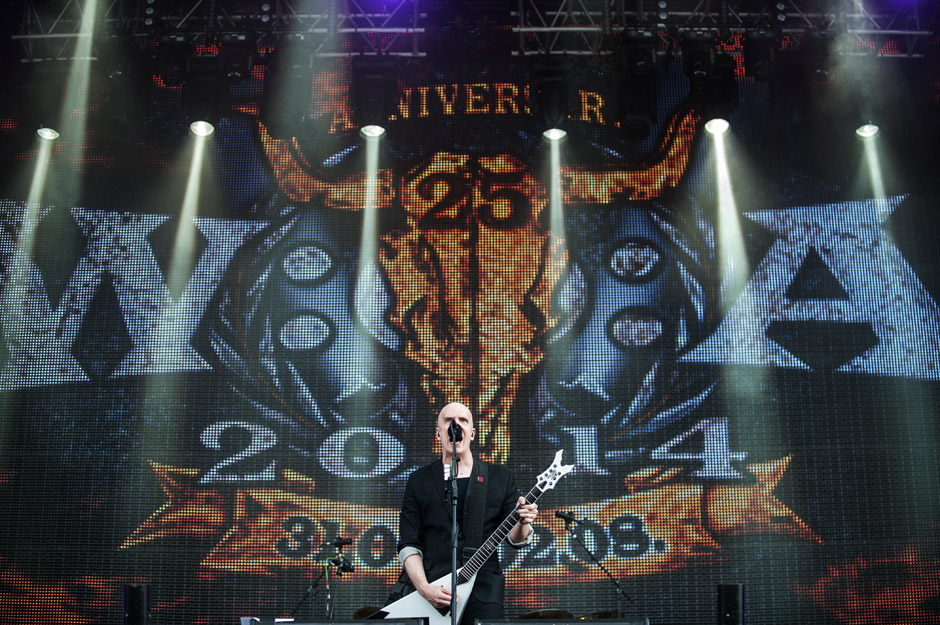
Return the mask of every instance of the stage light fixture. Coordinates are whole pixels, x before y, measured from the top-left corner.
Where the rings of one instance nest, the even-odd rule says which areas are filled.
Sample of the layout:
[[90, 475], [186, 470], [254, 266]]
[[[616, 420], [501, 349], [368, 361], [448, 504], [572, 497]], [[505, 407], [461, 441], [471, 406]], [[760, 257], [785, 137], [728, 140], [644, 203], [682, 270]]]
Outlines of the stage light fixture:
[[652, 31], [644, 30], [629, 30], [624, 32], [621, 41], [621, 58], [625, 73], [635, 77], [648, 76], [654, 73], [656, 63], [657, 39]]
[[743, 54], [745, 69], [748, 76], [759, 81], [768, 81], [772, 77], [776, 53], [779, 44], [775, 34], [767, 31], [757, 31], [746, 34], [743, 44]]
[[656, 121], [656, 92], [655, 79], [652, 75], [643, 77], [635, 77], [627, 75], [621, 80], [620, 91], [620, 126], [623, 137], [628, 140], [642, 140], [648, 136], [652, 123]]
[[858, 127], [855, 132], [858, 136], [866, 139], [871, 138], [875, 136], [879, 133], [880, 129], [878, 125], [869, 122]]
[[242, 33], [237, 34], [226, 34], [221, 37], [219, 57], [223, 75], [233, 84], [242, 81], [250, 76], [253, 66], [256, 43], [253, 37]]
[[384, 128], [390, 115], [398, 104], [398, 92], [397, 83], [398, 73], [396, 61], [393, 57], [381, 56], [361, 56], [353, 59], [351, 68], [350, 101], [355, 115], [361, 128], [372, 125]]
[[735, 75], [735, 65], [734, 60], [729, 54], [721, 53], [715, 55], [714, 68], [713, 72], [703, 79], [692, 83], [691, 96], [693, 106], [705, 120], [719, 119], [729, 120], [739, 101], [738, 87]]
[[669, 15], [668, 10], [668, 4], [666, 0], [658, 0], [657, 5], [657, 16], [660, 21], [664, 22], [668, 19]]
[[704, 81], [713, 73], [715, 66], [715, 46], [716, 32], [708, 30], [701, 31], [689, 31], [684, 34], [680, 43], [684, 72], [691, 82], [696, 83]]
[[206, 131], [205, 123], [214, 128], [218, 122], [223, 104], [224, 97], [227, 92], [223, 87], [219, 69], [219, 60], [217, 56], [198, 56], [190, 60], [190, 70], [183, 88], [183, 97], [185, 110], [194, 132]]
[[805, 34], [799, 49], [802, 64], [811, 79], [817, 82], [828, 82], [830, 78], [832, 48], [835, 40], [830, 32], [810, 31]]
[[166, 86], [174, 87], [182, 85], [187, 76], [189, 61], [192, 51], [192, 47], [185, 37], [181, 35], [166, 35], [159, 39], [157, 56], [158, 70]]
[[149, 27], [153, 26], [156, 12], [155, 5], [155, 0], [146, 0], [145, 4], [144, 13], [144, 24]]
[[60, 110], [65, 96], [63, 92], [68, 80], [68, 64], [51, 61], [41, 61], [28, 67], [30, 74], [30, 93], [28, 113], [29, 119], [27, 128], [36, 128], [42, 131], [42, 135], [49, 136], [51, 132], [59, 133], [55, 128], [62, 130], [64, 125]]
[[271, 23], [275, 12], [274, 0], [262, 0], [259, 5], [258, 19], [265, 25]]
[[112, 37], [98, 41], [99, 60], [108, 79], [109, 93], [103, 108], [104, 116], [104, 132], [110, 138], [116, 141], [125, 141], [131, 138], [137, 129], [144, 125], [149, 114], [151, 104], [152, 78], [149, 60], [137, 46], [127, 37]]
[[[535, 97], [535, 108], [546, 131], [553, 130], [564, 132], [568, 117], [569, 78], [572, 70], [572, 63], [565, 59], [558, 59], [548, 58], [536, 62], [532, 68], [530, 78], [530, 88]], [[558, 136], [557, 132], [551, 134]]]
[[730, 125], [728, 121], [722, 118], [712, 118], [704, 124], [705, 131], [714, 136], [724, 135], [730, 129]]
[[619, 91], [619, 109], [621, 133], [628, 140], [641, 140], [647, 137], [652, 123], [656, 121], [657, 105], [655, 72], [657, 41], [652, 31], [633, 30], [625, 32], [621, 42], [621, 60], [623, 68]]
[[549, 128], [542, 133], [544, 138], [552, 142], [559, 142], [567, 137], [567, 132], [560, 128]]
[[307, 44], [302, 35], [294, 35], [282, 39], [277, 49], [268, 57], [260, 106], [260, 119], [274, 139], [288, 139], [299, 135], [302, 121], [308, 112], [312, 96], [312, 76], [311, 55]]
[[214, 133], [215, 128], [213, 124], [209, 122], [200, 120], [195, 120], [190, 125], [190, 131], [195, 135], [201, 137], [207, 137]]
[[39, 127], [36, 132], [39, 137], [40, 138], [46, 141], [54, 141], [60, 137], [60, 133], [54, 129], [49, 127]]
[[384, 135], [386, 131], [384, 127], [374, 124], [363, 126], [360, 130], [360, 136], [366, 139], [377, 139]]

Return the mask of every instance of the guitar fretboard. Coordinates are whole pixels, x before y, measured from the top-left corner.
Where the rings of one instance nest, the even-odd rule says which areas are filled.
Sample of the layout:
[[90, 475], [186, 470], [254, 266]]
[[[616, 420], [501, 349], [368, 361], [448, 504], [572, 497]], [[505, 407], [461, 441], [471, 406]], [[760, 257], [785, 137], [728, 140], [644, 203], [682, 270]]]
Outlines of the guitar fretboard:
[[[513, 510], [499, 526], [464, 565], [458, 573], [458, 584], [466, 583], [474, 576], [499, 546], [519, 520], [518, 510]], [[538, 484], [525, 495], [526, 503], [531, 504], [537, 502], [543, 493], [543, 491]]]

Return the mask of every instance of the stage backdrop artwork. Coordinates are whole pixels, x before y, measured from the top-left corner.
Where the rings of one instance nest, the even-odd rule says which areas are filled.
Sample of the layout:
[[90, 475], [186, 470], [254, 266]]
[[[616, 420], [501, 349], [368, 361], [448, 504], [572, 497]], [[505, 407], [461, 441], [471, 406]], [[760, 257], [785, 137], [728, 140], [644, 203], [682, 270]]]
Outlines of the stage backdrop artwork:
[[[232, 89], [232, 109], [202, 146], [185, 131], [179, 89], [156, 79], [150, 120], [129, 143], [110, 143], [96, 125], [102, 80], [88, 83], [87, 132], [44, 148], [12, 138], [26, 128], [28, 83], [8, 78], [6, 177], [33, 181], [35, 163], [49, 158], [40, 201], [30, 204], [27, 185], [8, 184], [0, 205], [2, 292], [0, 359], [0, 621], [77, 625], [119, 622], [124, 585], [147, 584], [153, 624], [236, 623], [241, 615], [323, 620], [330, 603], [343, 621], [363, 606], [381, 606], [397, 575], [397, 514], [407, 475], [436, 455], [433, 419], [447, 401], [464, 401], [476, 414], [476, 457], [511, 465], [525, 491], [561, 448], [577, 468], [542, 499], [532, 547], [502, 551], [510, 617], [549, 607], [579, 615], [617, 608], [616, 593], [592, 555], [622, 583], [627, 619], [689, 624], [714, 622], [718, 584], [745, 584], [748, 623], [923, 624], [940, 622], [940, 554], [937, 550], [940, 345], [937, 153], [910, 127], [878, 144], [884, 173], [871, 171], [863, 142], [840, 123], [783, 115], [769, 98], [767, 86], [738, 74], [740, 99], [721, 147], [708, 135], [679, 64], [657, 68], [658, 114], [647, 139], [624, 139], [607, 66], [580, 60], [571, 75], [568, 139], [554, 152], [542, 138], [524, 59], [488, 58], [482, 49], [478, 60], [413, 59], [403, 65], [387, 135], [372, 145], [360, 138], [348, 100], [349, 60], [325, 57], [315, 72], [310, 110], [295, 138], [274, 138], [259, 117], [261, 67]], [[904, 97], [937, 115], [937, 76]], [[323, 575], [338, 538], [354, 570]], [[556, 510], [581, 520], [567, 531]]]

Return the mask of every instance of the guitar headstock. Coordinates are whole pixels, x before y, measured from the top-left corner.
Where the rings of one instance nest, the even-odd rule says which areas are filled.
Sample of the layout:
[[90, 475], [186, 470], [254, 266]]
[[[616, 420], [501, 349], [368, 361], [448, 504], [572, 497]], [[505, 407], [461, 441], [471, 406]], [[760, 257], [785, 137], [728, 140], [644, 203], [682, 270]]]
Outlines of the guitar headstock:
[[537, 485], [543, 492], [552, 489], [560, 479], [574, 468], [575, 464], [567, 465], [561, 465], [563, 450], [558, 450], [555, 455], [553, 462], [537, 479]]

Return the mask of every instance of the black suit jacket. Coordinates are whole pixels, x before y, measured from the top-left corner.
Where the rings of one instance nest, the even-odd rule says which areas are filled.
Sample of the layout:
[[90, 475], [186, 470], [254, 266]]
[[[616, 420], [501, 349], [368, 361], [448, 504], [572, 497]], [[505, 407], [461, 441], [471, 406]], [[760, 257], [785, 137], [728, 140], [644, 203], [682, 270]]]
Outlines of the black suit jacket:
[[[413, 472], [407, 482], [400, 516], [398, 552], [408, 545], [422, 550], [424, 567], [428, 580], [432, 581], [449, 573], [451, 565], [451, 505], [443, 477], [443, 465], [440, 459]], [[515, 508], [520, 494], [516, 486], [514, 473], [504, 466], [487, 464], [486, 502], [481, 501], [480, 472], [481, 460], [475, 459], [464, 504], [463, 519], [469, 519], [472, 507], [484, 505], [482, 540], [486, 539]], [[472, 595], [478, 601], [503, 603], [503, 578], [496, 553], [481, 567]], [[463, 553], [466, 532], [460, 527], [458, 550], [458, 559]]]

